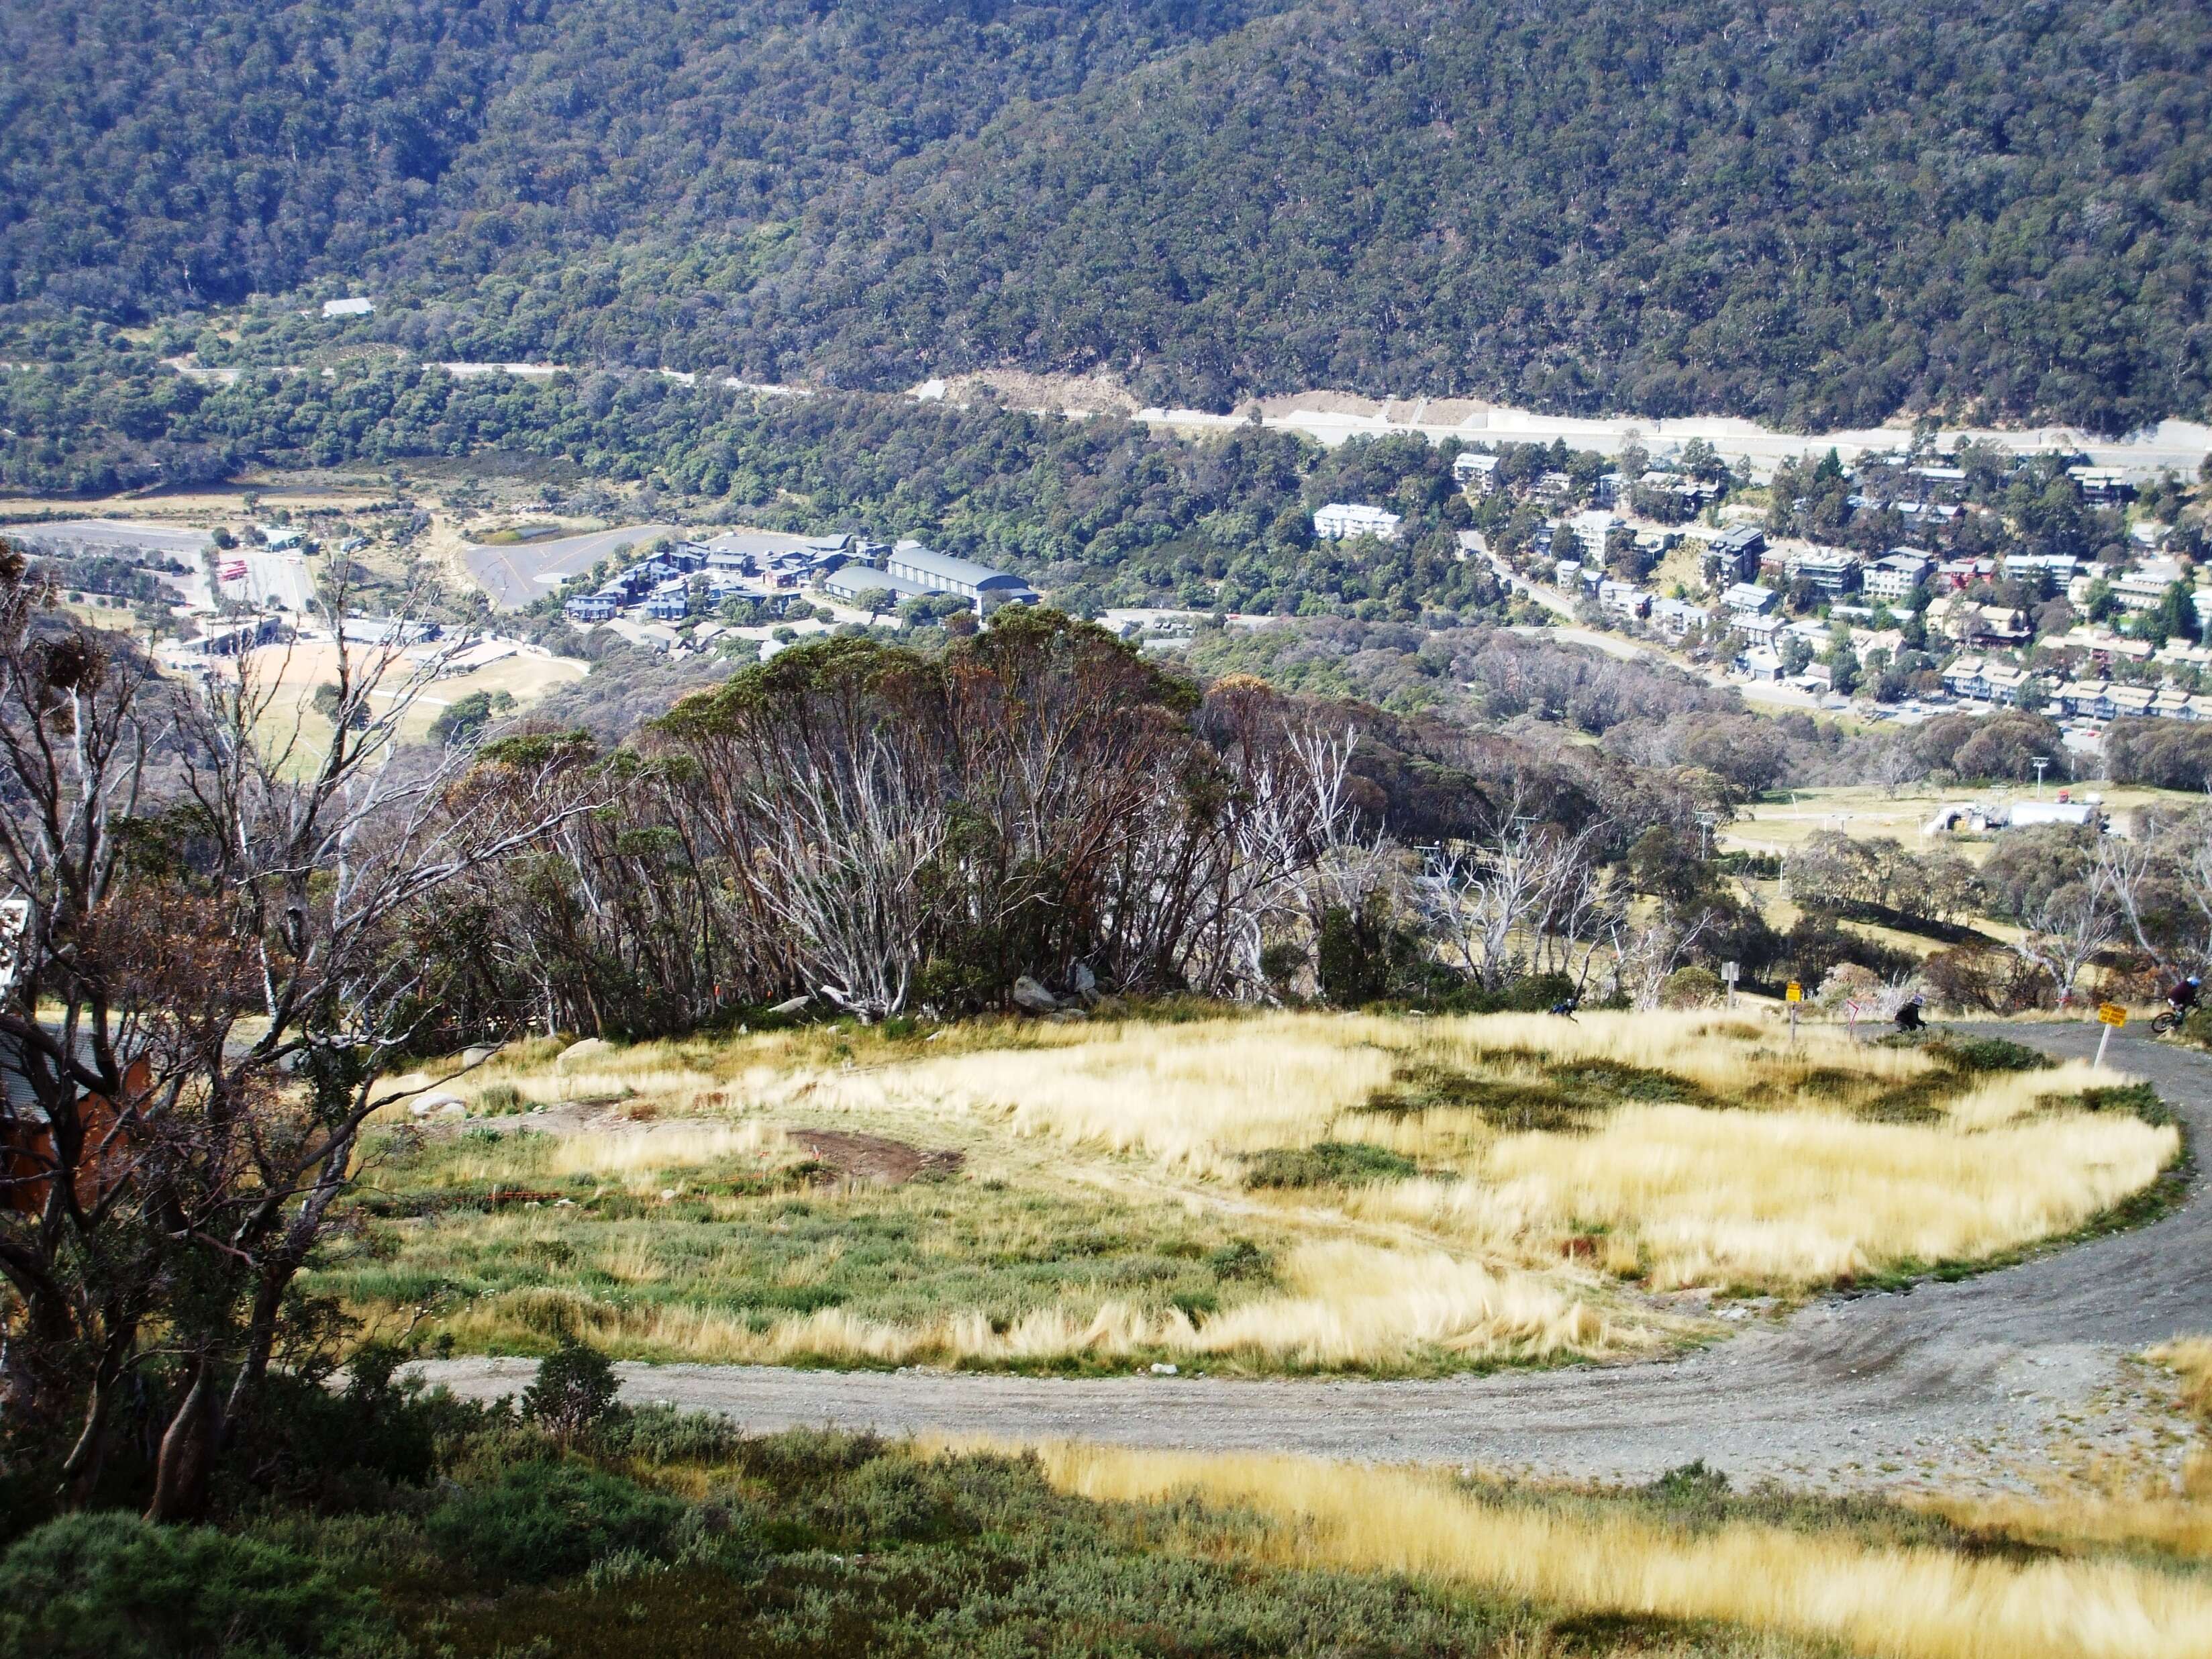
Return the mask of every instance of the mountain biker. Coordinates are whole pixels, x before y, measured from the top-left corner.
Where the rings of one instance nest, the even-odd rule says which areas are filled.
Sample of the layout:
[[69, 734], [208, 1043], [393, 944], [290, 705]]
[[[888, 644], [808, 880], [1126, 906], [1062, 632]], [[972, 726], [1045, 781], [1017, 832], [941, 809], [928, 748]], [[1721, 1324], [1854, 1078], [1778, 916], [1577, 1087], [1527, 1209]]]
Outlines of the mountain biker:
[[2177, 1015], [2185, 1016], [2197, 1006], [2202, 986], [2201, 976], [2191, 975], [2176, 983], [2166, 994], [2166, 1001]]
[[1900, 1032], [1916, 1032], [1924, 1029], [1922, 1018], [1924, 999], [1917, 994], [1899, 1006], [1893, 1017], [1894, 1022]]

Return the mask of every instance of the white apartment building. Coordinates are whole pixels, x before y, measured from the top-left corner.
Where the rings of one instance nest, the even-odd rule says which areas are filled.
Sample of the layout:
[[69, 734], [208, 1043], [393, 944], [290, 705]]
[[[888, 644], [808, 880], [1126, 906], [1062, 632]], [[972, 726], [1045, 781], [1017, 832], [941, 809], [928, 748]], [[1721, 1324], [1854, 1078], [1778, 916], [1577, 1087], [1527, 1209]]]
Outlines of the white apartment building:
[[1328, 503], [1316, 511], [1312, 518], [1315, 535], [1323, 540], [1340, 541], [1370, 537], [1384, 541], [1400, 540], [1401, 516], [1372, 505], [1352, 503]]

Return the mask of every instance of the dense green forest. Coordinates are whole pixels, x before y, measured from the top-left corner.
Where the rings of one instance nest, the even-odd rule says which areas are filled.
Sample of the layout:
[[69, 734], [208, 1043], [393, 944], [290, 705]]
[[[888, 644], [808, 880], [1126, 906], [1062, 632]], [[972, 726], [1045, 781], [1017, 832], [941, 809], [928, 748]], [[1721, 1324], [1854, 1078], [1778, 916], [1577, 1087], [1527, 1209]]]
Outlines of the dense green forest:
[[1552, 410], [1739, 413], [1807, 428], [1923, 409], [2118, 427], [2206, 410], [2212, 343], [2203, 330], [2212, 235], [2212, 10], [2201, 2], [2071, 8], [1964, 0], [1689, 6], [1673, 0], [1493, 6], [1312, 0], [1304, 4], [796, 4], [793, 0], [375, 0], [360, 6], [90, 3], [64, 14], [9, 0], [3, 11], [0, 300], [136, 320], [234, 305], [253, 293], [374, 291], [373, 319], [289, 321], [260, 343], [284, 352], [380, 339], [444, 357], [728, 368], [749, 379], [878, 389], [978, 366], [1117, 373], [1146, 399], [1228, 408], [1249, 393], [1307, 386], [1507, 398]]

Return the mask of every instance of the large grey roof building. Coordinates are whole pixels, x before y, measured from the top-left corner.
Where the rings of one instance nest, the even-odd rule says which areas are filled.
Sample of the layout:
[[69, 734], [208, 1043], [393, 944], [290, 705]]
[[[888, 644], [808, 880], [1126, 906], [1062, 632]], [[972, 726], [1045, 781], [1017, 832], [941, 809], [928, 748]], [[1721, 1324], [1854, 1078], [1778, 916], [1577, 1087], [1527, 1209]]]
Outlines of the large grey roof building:
[[864, 564], [848, 562], [823, 576], [819, 585], [823, 592], [850, 602], [870, 592], [887, 592], [901, 601], [936, 591], [909, 577]]
[[913, 539], [899, 541], [885, 561], [887, 573], [917, 583], [928, 591], [956, 593], [982, 603], [986, 601], [1036, 603], [1038, 594], [1018, 577], [969, 560], [936, 551]]

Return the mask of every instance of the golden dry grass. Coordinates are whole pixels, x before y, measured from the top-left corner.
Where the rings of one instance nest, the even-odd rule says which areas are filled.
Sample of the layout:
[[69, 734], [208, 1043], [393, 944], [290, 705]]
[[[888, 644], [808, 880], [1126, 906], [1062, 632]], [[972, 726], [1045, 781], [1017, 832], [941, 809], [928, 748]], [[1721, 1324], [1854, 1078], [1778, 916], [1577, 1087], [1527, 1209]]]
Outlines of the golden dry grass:
[[[1070, 1359], [1122, 1360], [1143, 1354], [1232, 1361], [1263, 1370], [1340, 1370], [1392, 1360], [1422, 1345], [1475, 1360], [1520, 1361], [1600, 1353], [1650, 1339], [1613, 1328], [1602, 1314], [1568, 1290], [1519, 1272], [1497, 1272], [1438, 1253], [1423, 1257], [1340, 1243], [1304, 1247], [1282, 1266], [1283, 1288], [1197, 1323], [1176, 1308], [1150, 1310], [1118, 1299], [1084, 1313], [1058, 1305], [1038, 1310], [1000, 1328], [979, 1312], [953, 1310], [927, 1320], [897, 1322], [860, 1318], [836, 1307], [781, 1319], [760, 1330], [742, 1317], [682, 1304], [631, 1307], [579, 1293], [556, 1290], [518, 1291], [475, 1303], [442, 1325], [470, 1346], [527, 1346], [548, 1328], [567, 1324], [623, 1347], [721, 1363], [776, 1363], [799, 1360], [884, 1364], [1012, 1364]], [[622, 1283], [650, 1283], [659, 1272], [649, 1254], [640, 1249], [594, 1264]]]
[[2204, 1654], [2212, 1640], [2212, 1586], [2118, 1563], [2062, 1560], [2022, 1563], [1860, 1543], [1849, 1538], [1735, 1522], [1696, 1534], [1632, 1515], [1595, 1516], [1488, 1501], [1429, 1472], [1338, 1465], [1279, 1455], [1153, 1452], [1055, 1444], [1038, 1453], [1049, 1479], [1061, 1489], [1099, 1500], [1157, 1501], [1180, 1494], [1255, 1511], [1280, 1524], [1242, 1536], [1242, 1550], [1264, 1564], [1401, 1572], [1484, 1586], [1588, 1611], [1722, 1620], [1905, 1659], [2176, 1659]]
[[2194, 1336], [2178, 1339], [2151, 1350], [2146, 1357], [2173, 1371], [2181, 1380], [2180, 1401], [2186, 1409], [2200, 1418], [2212, 1423], [2212, 1337]]
[[[894, 1115], [949, 1111], [999, 1116], [1018, 1135], [1050, 1135], [1081, 1147], [1141, 1155], [1201, 1180], [1233, 1181], [1249, 1153], [1333, 1139], [1369, 1141], [1426, 1163], [1452, 1164], [1462, 1176], [1356, 1187], [1343, 1195], [1345, 1213], [1534, 1267], [1590, 1236], [1598, 1266], [1667, 1288], [1740, 1283], [1788, 1290], [1926, 1264], [1985, 1259], [2074, 1229], [2148, 1184], [2179, 1152], [2178, 1131], [2066, 1106], [2083, 1088], [2124, 1080], [2083, 1065], [1983, 1078], [1945, 1102], [1936, 1122], [1869, 1122], [1804, 1091], [1815, 1079], [1854, 1098], [1928, 1078], [1936, 1066], [1920, 1052], [1871, 1047], [1816, 1027], [1792, 1048], [1772, 1026], [1743, 1016], [1687, 1013], [1489, 1017], [1436, 1021], [1300, 1015], [1167, 1027], [1121, 1027], [1020, 1051], [977, 1052], [806, 1080], [811, 1101]], [[1588, 1133], [1499, 1133], [1465, 1110], [1382, 1115], [1358, 1109], [1407, 1066], [1446, 1065], [1508, 1082], [1539, 1082], [1546, 1068], [1597, 1062], [1668, 1074], [1723, 1100], [1766, 1102], [1756, 1109], [1622, 1104]]]
[[[700, 1190], [707, 1219], [744, 1222], [748, 1200], [710, 1194], [690, 1173], [720, 1165], [720, 1177], [786, 1160], [775, 1126], [844, 1126], [966, 1153], [966, 1173], [933, 1200], [948, 1220], [974, 1212], [986, 1176], [1047, 1207], [1095, 1200], [1247, 1230], [1269, 1240], [1273, 1279], [1228, 1284], [1205, 1306], [1119, 1288], [987, 1312], [973, 1297], [870, 1317], [842, 1305], [801, 1314], [735, 1310], [696, 1262], [666, 1282], [647, 1280], [639, 1262], [601, 1265], [614, 1286], [661, 1282], [650, 1307], [553, 1272], [526, 1289], [507, 1279], [444, 1319], [471, 1346], [529, 1348], [562, 1318], [629, 1352], [702, 1359], [1023, 1364], [1182, 1356], [1231, 1369], [1391, 1369], [1636, 1352], [1692, 1328], [1632, 1290], [1745, 1287], [1795, 1294], [1841, 1281], [1993, 1257], [2077, 1227], [2145, 1187], [2179, 1152], [2176, 1131], [2071, 1103], [2080, 1089], [2121, 1079], [2083, 1066], [1960, 1079], [1919, 1052], [1868, 1047], [1817, 1026], [1793, 1047], [1776, 1022], [1754, 1014], [1684, 1013], [1433, 1019], [1283, 1013], [1166, 1024], [974, 1024], [922, 1043], [817, 1028], [746, 1038], [589, 1048], [563, 1059], [555, 1043], [522, 1044], [467, 1075], [464, 1093], [536, 1102], [623, 1099], [653, 1123], [457, 1152], [446, 1178], [488, 1182], [587, 1177], [611, 1191]], [[1608, 1096], [1575, 1122], [1522, 1131], [1446, 1091], [1393, 1112], [1369, 1109], [1379, 1093], [1425, 1077], [1556, 1096], [1582, 1066], [1625, 1083], [1691, 1090], [1699, 1103]], [[1366, 1141], [1414, 1160], [1419, 1177], [1279, 1188], [1245, 1186], [1248, 1158], [1330, 1141]], [[1903, 1091], [1919, 1121], [1877, 1121], [1858, 1114]], [[946, 1231], [924, 1230], [920, 1255], [951, 1247]], [[999, 1237], [982, 1271], [1022, 1257]]]
[[1355, 1214], [1407, 1221], [1499, 1249], [1554, 1237], [1562, 1224], [1603, 1233], [1607, 1266], [1645, 1273], [1658, 1288], [1728, 1283], [1816, 1283], [1863, 1276], [1901, 1263], [1980, 1260], [2074, 1228], [2150, 1182], [2179, 1149], [2176, 1131], [2075, 1112], [1987, 1131], [1865, 1122], [1821, 1112], [1757, 1113], [1659, 1105], [1624, 1107], [1589, 1135], [1525, 1134], [1504, 1139], [1493, 1148], [1479, 1180], [1367, 1187], [1350, 1196]]

